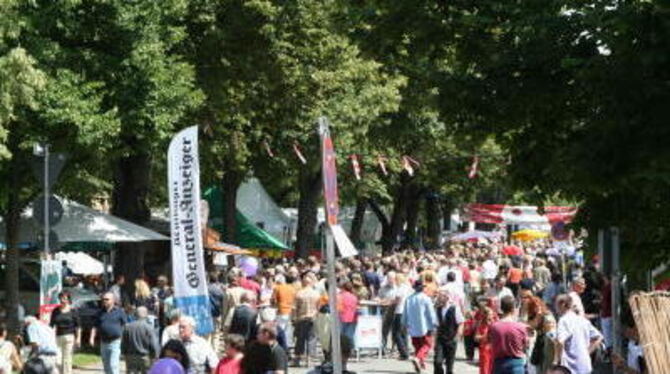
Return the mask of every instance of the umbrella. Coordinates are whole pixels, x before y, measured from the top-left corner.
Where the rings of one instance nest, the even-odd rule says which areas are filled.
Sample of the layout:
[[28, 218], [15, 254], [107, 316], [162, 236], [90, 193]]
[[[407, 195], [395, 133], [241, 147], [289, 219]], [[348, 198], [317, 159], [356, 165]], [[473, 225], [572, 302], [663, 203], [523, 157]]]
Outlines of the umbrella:
[[502, 236], [500, 232], [492, 232], [486, 231], [475, 230], [466, 232], [462, 233], [458, 233], [450, 238], [451, 241], [477, 241], [481, 239], [498, 239]]
[[[63, 209], [63, 216], [59, 223], [52, 227], [52, 231], [55, 232], [60, 243], [85, 242], [133, 242], [169, 240], [169, 238], [146, 228], [112, 215], [100, 212], [73, 201], [61, 198]], [[33, 207], [29, 207], [22, 213], [18, 243], [35, 243], [43, 230], [33, 220]], [[5, 232], [4, 223], [0, 222], [0, 242], [5, 242]]]
[[523, 241], [531, 241], [544, 238], [548, 236], [548, 233], [543, 231], [528, 229], [524, 229], [526, 230], [521, 230], [513, 233], [512, 238]]
[[504, 255], [513, 256], [520, 256], [524, 254], [523, 250], [519, 247], [514, 245], [508, 245], [503, 248], [502, 251]]

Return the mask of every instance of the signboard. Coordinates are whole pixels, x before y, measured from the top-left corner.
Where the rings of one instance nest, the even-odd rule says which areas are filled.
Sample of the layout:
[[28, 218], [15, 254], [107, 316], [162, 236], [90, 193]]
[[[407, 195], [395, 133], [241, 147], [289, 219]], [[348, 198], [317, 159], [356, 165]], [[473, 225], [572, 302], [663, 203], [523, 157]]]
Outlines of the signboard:
[[323, 184], [325, 205], [326, 221], [335, 241], [340, 253], [341, 257], [348, 257], [355, 256], [357, 252], [354, 246], [342, 228], [338, 223], [339, 201], [337, 183], [336, 155], [326, 119], [321, 117], [319, 123], [320, 127], [322, 160], [322, 168]]
[[199, 335], [206, 335], [212, 332], [213, 328], [204, 263], [204, 257], [202, 236], [199, 167], [198, 134], [197, 126], [193, 126], [179, 132], [171, 141], [168, 153], [168, 186], [170, 210], [172, 265], [174, 288], [175, 306], [185, 315], [193, 317], [197, 323], [196, 330]]
[[48, 259], [41, 261], [40, 282], [40, 306], [39, 310], [40, 318], [48, 323], [52, 312], [59, 304], [59, 300], [58, 296], [62, 289], [62, 262], [55, 260]]
[[336, 156], [333, 145], [327, 125], [324, 125], [321, 134], [322, 166], [323, 182], [326, 216], [326, 221], [330, 226], [338, 224], [339, 203], [337, 183], [336, 160]]
[[354, 341], [356, 349], [380, 349], [382, 346], [382, 317], [378, 315], [363, 315], [358, 317]]

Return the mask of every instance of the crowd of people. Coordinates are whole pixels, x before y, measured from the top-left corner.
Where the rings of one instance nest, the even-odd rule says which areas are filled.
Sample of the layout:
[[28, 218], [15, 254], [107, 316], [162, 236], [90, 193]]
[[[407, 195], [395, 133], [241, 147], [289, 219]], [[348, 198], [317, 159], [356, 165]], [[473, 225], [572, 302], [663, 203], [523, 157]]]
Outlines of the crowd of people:
[[[480, 374], [584, 374], [594, 372], [594, 362], [612, 362], [627, 373], [645, 373], [644, 363], [634, 324], [625, 329], [628, 346], [626, 358], [613, 354], [611, 287], [609, 279], [577, 255], [570, 261], [552, 251], [551, 241], [537, 241], [530, 244], [480, 243], [453, 243], [438, 251], [404, 251], [385, 256], [371, 256], [340, 259], [336, 265], [337, 292], [336, 312], [329, 309], [325, 265], [317, 258], [265, 261], [259, 270], [251, 273], [236, 267], [212, 271], [209, 275], [209, 295], [215, 330], [207, 336], [197, 336], [196, 320], [174, 308], [169, 279], [165, 276], [156, 277], [153, 289], [145, 279], [135, 279], [132, 296], [125, 293], [125, 279], [121, 276], [101, 295], [102, 307], [87, 341], [92, 346], [99, 343], [105, 374], [118, 374], [122, 356], [128, 373], [261, 374], [285, 374], [293, 367], [322, 362], [320, 371], [328, 373], [330, 357], [330, 317], [338, 316], [341, 328], [341, 342], [344, 365], [356, 345], [356, 327], [359, 316], [371, 313], [382, 317], [381, 348], [385, 356], [407, 362], [418, 374], [427, 371], [431, 356], [434, 374], [453, 373], [457, 346], [462, 343], [468, 363], [479, 366]], [[33, 317], [26, 317], [26, 338], [36, 359], [51, 372], [72, 373], [72, 352], [83, 341], [78, 312], [70, 306], [70, 294], [63, 292], [48, 326]], [[29, 360], [23, 363], [13, 344], [6, 339], [6, 328], [0, 324], [0, 374], [36, 365]]]

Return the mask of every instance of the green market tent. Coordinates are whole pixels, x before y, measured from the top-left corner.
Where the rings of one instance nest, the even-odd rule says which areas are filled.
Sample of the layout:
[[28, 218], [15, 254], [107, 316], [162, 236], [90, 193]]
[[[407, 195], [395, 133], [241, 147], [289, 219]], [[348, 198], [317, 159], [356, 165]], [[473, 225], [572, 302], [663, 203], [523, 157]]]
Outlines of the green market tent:
[[[236, 215], [236, 224], [237, 228], [236, 237], [237, 244], [242, 248], [248, 249], [271, 250], [288, 250], [289, 248], [276, 238], [249, 221], [238, 209]], [[221, 191], [219, 187], [210, 187], [205, 190], [202, 197], [209, 203], [209, 226], [220, 232], [224, 232], [224, 221], [223, 216], [224, 208], [224, 204]]]

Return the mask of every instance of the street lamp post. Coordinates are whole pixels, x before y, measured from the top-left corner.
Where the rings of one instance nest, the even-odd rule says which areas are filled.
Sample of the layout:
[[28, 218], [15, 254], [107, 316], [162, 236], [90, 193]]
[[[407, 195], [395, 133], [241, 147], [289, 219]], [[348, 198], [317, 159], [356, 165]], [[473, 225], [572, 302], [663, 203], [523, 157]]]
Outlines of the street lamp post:
[[49, 205], [50, 190], [49, 183], [49, 164], [50, 150], [49, 152], [50, 145], [46, 143], [39, 143], [34, 146], [33, 151], [34, 155], [40, 157], [44, 157], [43, 170], [43, 196], [44, 200], [43, 219], [43, 233], [44, 251], [45, 255], [49, 255], [50, 249], [49, 243], [50, 239]]

